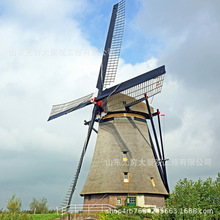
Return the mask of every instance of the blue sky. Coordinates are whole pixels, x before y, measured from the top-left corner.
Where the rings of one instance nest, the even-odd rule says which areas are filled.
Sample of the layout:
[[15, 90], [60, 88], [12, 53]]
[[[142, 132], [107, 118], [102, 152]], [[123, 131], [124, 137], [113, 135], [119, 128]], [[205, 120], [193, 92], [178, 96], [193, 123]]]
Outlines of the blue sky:
[[[97, 1], [53, 0], [43, 1], [9, 0], [0, 2], [0, 40], [1, 44], [0, 57], [0, 98], [1, 102], [0, 117], [0, 208], [6, 208], [7, 200], [13, 192], [22, 199], [23, 208], [27, 209], [33, 197], [39, 199], [45, 196], [50, 207], [54, 208], [59, 205], [68, 188], [76, 168], [87, 129], [83, 124], [84, 119], [89, 120], [91, 108], [86, 108], [48, 123], [47, 121], [52, 105], [76, 99], [95, 91], [95, 87], [101, 59], [101, 55], [94, 55], [93, 51], [100, 50], [104, 47], [112, 6], [118, 1]], [[220, 5], [219, 0], [207, 1], [179, 1], [178, 4], [173, 0], [168, 1], [126, 0], [126, 24], [120, 62], [116, 80], [120, 82], [159, 66], [165, 64], [167, 72], [162, 93], [154, 97], [153, 107], [160, 108], [161, 112], [166, 114], [163, 122], [165, 134], [165, 151], [168, 159], [168, 177], [171, 189], [180, 178], [205, 179], [210, 176], [215, 179], [220, 166], [219, 159], [219, 127], [220, 115], [219, 95], [220, 19], [219, 11]], [[85, 180], [90, 164], [94, 148], [96, 136], [93, 135], [88, 150], [73, 203], [83, 202], [79, 195]], [[63, 50], [71, 49], [72, 55], [63, 55]], [[194, 166], [188, 163], [194, 159]]]
[[[134, 64], [137, 62], [142, 62], [149, 58], [153, 55], [157, 55], [159, 49], [163, 49], [163, 45], [156, 36], [148, 36], [136, 27], [137, 26], [134, 20], [137, 15], [138, 11], [141, 10], [141, 1], [130, 1], [126, 3], [126, 19], [125, 32], [123, 40], [123, 49], [121, 55], [122, 58], [131, 63]], [[90, 6], [89, 9], [84, 11], [84, 13], [76, 15], [76, 18], [82, 28], [83, 33], [84, 37], [88, 39], [94, 47], [98, 48], [101, 52], [103, 49], [108, 29], [108, 25], [111, 15], [113, 4], [117, 3], [117, 1], [89, 1]], [[146, 50], [148, 52], [146, 55]], [[145, 42], [143, 43], [139, 42]]]

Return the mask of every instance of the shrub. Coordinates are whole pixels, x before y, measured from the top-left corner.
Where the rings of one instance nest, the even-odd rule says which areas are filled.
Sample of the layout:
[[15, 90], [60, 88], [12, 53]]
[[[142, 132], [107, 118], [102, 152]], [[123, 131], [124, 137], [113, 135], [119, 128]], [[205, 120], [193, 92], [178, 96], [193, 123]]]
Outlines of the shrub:
[[16, 198], [14, 192], [11, 197], [10, 197], [8, 201], [7, 208], [9, 211], [10, 212], [14, 213], [16, 212], [20, 212], [21, 208], [21, 200], [20, 198]]
[[44, 196], [41, 200], [37, 200], [36, 198], [33, 198], [32, 202], [30, 204], [30, 212], [33, 213], [40, 214], [47, 213], [48, 211], [47, 200]]

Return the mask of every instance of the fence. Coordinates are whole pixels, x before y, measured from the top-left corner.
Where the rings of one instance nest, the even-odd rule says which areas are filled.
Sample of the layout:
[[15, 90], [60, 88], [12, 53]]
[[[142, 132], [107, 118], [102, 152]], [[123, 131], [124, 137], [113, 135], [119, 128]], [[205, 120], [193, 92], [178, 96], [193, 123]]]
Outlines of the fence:
[[88, 213], [93, 212], [101, 212], [108, 211], [112, 209], [114, 209], [117, 207], [107, 204], [71, 204], [71, 205], [64, 207], [61, 208], [62, 215], [66, 213], [80, 213], [84, 212]]

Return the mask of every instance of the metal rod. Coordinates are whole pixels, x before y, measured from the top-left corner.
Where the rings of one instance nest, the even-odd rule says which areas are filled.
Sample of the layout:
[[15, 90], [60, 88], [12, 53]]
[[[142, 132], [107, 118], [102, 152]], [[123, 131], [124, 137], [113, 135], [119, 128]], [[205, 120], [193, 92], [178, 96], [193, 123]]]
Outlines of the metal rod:
[[144, 97], [140, 99], [135, 101], [128, 104], [124, 103], [126, 104], [124, 104], [125, 108], [128, 108], [141, 102], [144, 101], [145, 97]]
[[149, 129], [148, 130], [149, 135], [152, 148], [155, 159], [156, 160], [158, 169], [162, 180], [165, 186], [166, 186], [166, 184], [163, 173], [160, 163], [159, 164], [158, 160], [159, 162], [158, 157], [153, 143]]
[[159, 130], [161, 143], [162, 157], [162, 166], [164, 174], [164, 176], [166, 184], [167, 191], [169, 192], [169, 190], [167, 178], [166, 166], [166, 162], [164, 154], [164, 149], [163, 144], [162, 133], [160, 119], [160, 113], [158, 109], [157, 110], [158, 116], [158, 120]]
[[157, 113], [158, 117], [158, 119], [159, 131], [161, 143], [162, 157], [163, 160], [165, 160], [164, 151], [163, 144], [162, 133], [161, 128], [160, 117], [160, 113], [158, 108], [157, 111], [158, 115]]
[[98, 132], [94, 127], [92, 128], [93, 130], [94, 131], [98, 134]]
[[[88, 123], [85, 119], [84, 121], [84, 125], [89, 125], [91, 121], [88, 121]], [[98, 134], [98, 132], [94, 127], [92, 128], [93, 130], [94, 131]]]
[[145, 99], [149, 115], [149, 116], [151, 123], [155, 139], [156, 143], [159, 156], [160, 160], [162, 160], [162, 158], [160, 150], [158, 141], [156, 132], [154, 124], [152, 117], [152, 116], [148, 100], [148, 96], [147, 98], [146, 94], [145, 92]]
[[96, 115], [98, 111], [98, 107], [96, 104], [93, 109], [92, 116], [91, 120], [89, 124], [89, 127], [87, 135], [83, 148], [80, 159], [75, 176], [74, 181], [69, 198], [68, 202], [68, 206], [70, 205], [72, 198], [73, 194], [75, 190], [79, 175], [79, 173], [80, 173], [83, 161], [87, 148], [90, 138], [92, 129], [94, 124]]

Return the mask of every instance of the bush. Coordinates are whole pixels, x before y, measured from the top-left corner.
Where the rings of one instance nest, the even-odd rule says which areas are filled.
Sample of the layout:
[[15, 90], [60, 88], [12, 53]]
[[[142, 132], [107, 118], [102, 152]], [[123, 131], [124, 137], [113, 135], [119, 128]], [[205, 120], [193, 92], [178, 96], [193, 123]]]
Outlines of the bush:
[[9, 211], [10, 212], [14, 213], [19, 212], [20, 212], [21, 208], [21, 200], [20, 198], [16, 198], [14, 192], [11, 197], [10, 197], [8, 201], [7, 208]]
[[158, 217], [163, 217], [160, 219], [204, 219], [202, 218], [209, 219], [218, 219], [220, 216], [220, 172], [217, 178], [214, 182], [211, 178], [207, 178], [207, 180], [203, 181], [200, 179], [194, 182], [194, 181], [186, 179], [180, 180], [177, 182], [173, 191], [170, 196], [166, 201], [166, 207]]
[[180, 180], [176, 183], [175, 187], [169, 198], [166, 201], [166, 207], [159, 212], [161, 213], [146, 213], [147, 208], [122, 206], [115, 209], [108, 213], [103, 213], [99, 214], [100, 219], [104, 220], [119, 219], [142, 219], [146, 218], [163, 220], [178, 219], [186, 219], [211, 220], [220, 219], [220, 172], [217, 178], [214, 182], [211, 178], [207, 178], [207, 180], [203, 181], [200, 178], [198, 181], [194, 181], [186, 179]]
[[0, 215], [0, 219], [3, 220], [33, 220], [32, 216], [30, 216], [27, 214], [18, 213], [6, 212], [2, 212]]
[[47, 213], [48, 211], [47, 200], [44, 196], [42, 199], [38, 201], [36, 198], [33, 198], [33, 199], [30, 205], [30, 211], [31, 213], [40, 214]]

